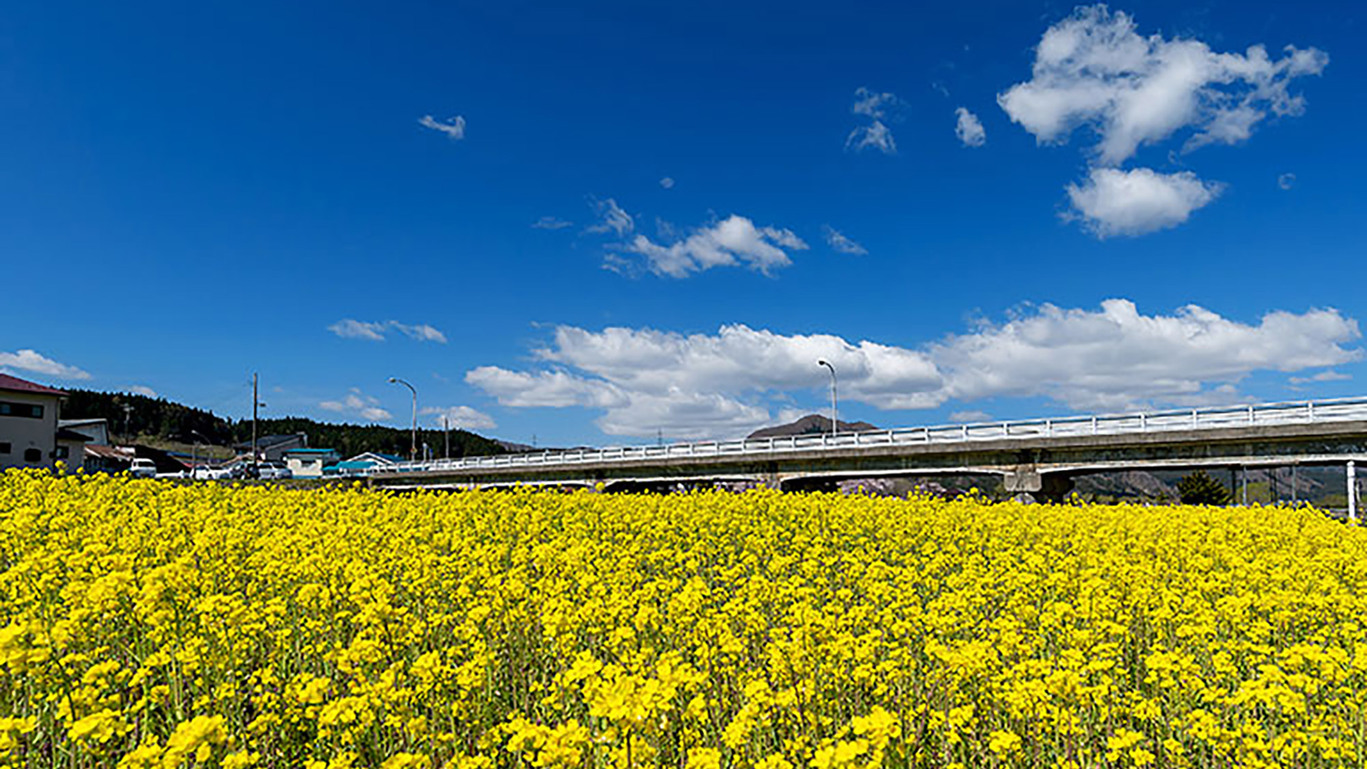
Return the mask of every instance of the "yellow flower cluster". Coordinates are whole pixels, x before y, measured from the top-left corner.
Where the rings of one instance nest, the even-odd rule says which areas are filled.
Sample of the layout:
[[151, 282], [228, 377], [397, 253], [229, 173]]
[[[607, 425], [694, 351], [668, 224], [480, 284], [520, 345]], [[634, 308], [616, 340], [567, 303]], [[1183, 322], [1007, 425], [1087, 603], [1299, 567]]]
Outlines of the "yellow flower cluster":
[[395, 494], [359, 488], [299, 491], [11, 471], [0, 475], [0, 766], [377, 768], [618, 767], [1120, 767], [1337, 766], [1367, 761], [1367, 536], [1308, 509], [1020, 505], [753, 492], [639, 496], [529, 491]]

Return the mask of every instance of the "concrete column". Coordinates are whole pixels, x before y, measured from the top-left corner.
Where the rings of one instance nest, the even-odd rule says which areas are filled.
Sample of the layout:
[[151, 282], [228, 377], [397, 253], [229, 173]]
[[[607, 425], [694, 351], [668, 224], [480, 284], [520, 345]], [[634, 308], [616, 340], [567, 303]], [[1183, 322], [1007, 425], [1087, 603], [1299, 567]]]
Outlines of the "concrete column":
[[1358, 521], [1357, 512], [1357, 490], [1355, 462], [1349, 459], [1346, 472], [1347, 478], [1346, 486], [1347, 488], [1347, 502], [1348, 518], [1351, 523], [1356, 525]]
[[1072, 479], [1061, 474], [1053, 473], [1041, 474], [1034, 466], [1022, 465], [1005, 474], [1003, 479], [1005, 491], [1012, 494], [1015, 501], [1026, 503], [1039, 502], [1059, 504], [1072, 490], [1074, 485]]

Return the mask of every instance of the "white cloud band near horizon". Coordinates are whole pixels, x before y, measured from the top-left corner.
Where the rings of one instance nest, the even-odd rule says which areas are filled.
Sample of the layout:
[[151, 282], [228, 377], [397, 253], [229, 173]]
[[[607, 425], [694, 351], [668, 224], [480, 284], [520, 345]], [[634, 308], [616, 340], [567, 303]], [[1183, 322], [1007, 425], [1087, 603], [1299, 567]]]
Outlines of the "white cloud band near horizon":
[[1256, 323], [1240, 323], [1193, 304], [1168, 315], [1143, 315], [1129, 300], [1111, 299], [1096, 309], [1064, 309], [1049, 304], [1027, 310], [1008, 320], [910, 348], [864, 340], [853, 343], [833, 334], [786, 335], [738, 324], [723, 326], [713, 335], [612, 327], [596, 332], [570, 326], [557, 327], [552, 344], [534, 352], [543, 365], [522, 371], [484, 365], [467, 372], [466, 381], [509, 407], [586, 408], [603, 412], [595, 423], [607, 435], [647, 437], [660, 430], [677, 439], [739, 436], [773, 421], [776, 414], [792, 413], [793, 397], [826, 386], [814, 361], [831, 360], [839, 374], [841, 398], [885, 410], [929, 409], [951, 402], [970, 404], [987, 398], [1044, 397], [1079, 411], [1118, 410], [1156, 404], [1187, 405], [1240, 399], [1236, 384], [1254, 372], [1302, 372], [1360, 360], [1361, 350], [1344, 346], [1360, 337], [1357, 322], [1332, 309], [1267, 313]]
[[92, 378], [89, 373], [75, 366], [61, 363], [45, 356], [32, 349], [20, 349], [14, 352], [0, 352], [0, 371], [21, 372], [27, 374], [35, 374], [67, 380], [86, 380]]
[[393, 414], [379, 405], [379, 399], [373, 396], [367, 395], [358, 388], [352, 388], [341, 400], [326, 400], [319, 403], [318, 407], [324, 410], [349, 416], [358, 417], [370, 422], [385, 422], [393, 419]]
[[419, 410], [419, 414], [432, 417], [431, 424], [436, 427], [446, 426], [452, 429], [475, 430], [495, 429], [498, 425], [492, 416], [468, 406], [461, 405], [446, 407], [424, 407]]

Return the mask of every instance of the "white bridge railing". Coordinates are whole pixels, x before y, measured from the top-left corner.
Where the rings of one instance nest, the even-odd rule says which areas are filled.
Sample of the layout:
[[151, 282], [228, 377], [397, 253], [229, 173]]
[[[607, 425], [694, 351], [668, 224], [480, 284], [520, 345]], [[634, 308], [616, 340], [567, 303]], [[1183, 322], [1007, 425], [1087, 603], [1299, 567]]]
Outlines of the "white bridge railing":
[[901, 428], [874, 431], [682, 443], [664, 445], [587, 448], [398, 463], [369, 469], [370, 475], [508, 467], [533, 467], [696, 457], [735, 456], [760, 456], [818, 449], [913, 444], [949, 444], [991, 440], [1098, 435], [1137, 434], [1178, 430], [1195, 430], [1359, 420], [1367, 420], [1367, 397], [1105, 415], [1080, 416]]

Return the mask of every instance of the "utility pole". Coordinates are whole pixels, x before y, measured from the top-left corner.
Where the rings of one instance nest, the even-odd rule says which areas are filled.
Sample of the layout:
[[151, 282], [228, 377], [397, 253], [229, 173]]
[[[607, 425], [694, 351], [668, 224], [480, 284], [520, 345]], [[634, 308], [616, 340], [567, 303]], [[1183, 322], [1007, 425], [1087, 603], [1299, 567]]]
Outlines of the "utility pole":
[[256, 466], [257, 458], [258, 424], [257, 426], [259, 401], [258, 392], [258, 374], [254, 371], [252, 382], [253, 389], [252, 394], [253, 407], [252, 416], [251, 453], [251, 464], [254, 469]]
[[258, 388], [258, 374], [254, 371], [252, 381], [252, 399], [253, 403], [252, 412], [251, 457], [251, 465], [253, 472], [253, 478], [257, 474], [258, 460], [258, 408], [268, 405], [259, 401]]
[[199, 440], [203, 439], [207, 443], [211, 443], [207, 438], [197, 431], [192, 429], [190, 432], [192, 439], [192, 460], [190, 474], [192, 480], [196, 479], [196, 472], [198, 468], [197, 451]]

